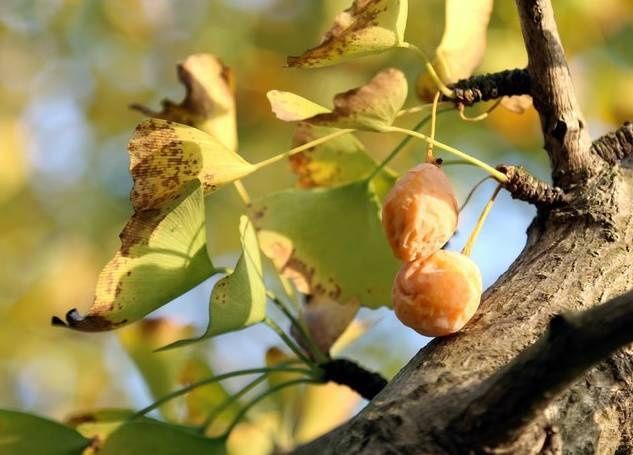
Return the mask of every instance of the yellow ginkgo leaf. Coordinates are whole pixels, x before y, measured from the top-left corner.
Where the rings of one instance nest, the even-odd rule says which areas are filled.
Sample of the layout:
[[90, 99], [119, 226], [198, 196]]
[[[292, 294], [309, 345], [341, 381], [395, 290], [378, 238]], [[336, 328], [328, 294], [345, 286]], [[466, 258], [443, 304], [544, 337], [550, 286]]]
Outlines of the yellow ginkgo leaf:
[[[446, 84], [452, 84], [463, 78], [470, 77], [482, 61], [486, 47], [486, 37], [488, 25], [493, 6], [493, 0], [446, 0], [445, 7], [445, 28], [439, 45], [436, 50], [433, 65], [439, 78]], [[431, 102], [438, 88], [428, 72], [420, 77], [417, 83], [417, 92], [422, 101]]]

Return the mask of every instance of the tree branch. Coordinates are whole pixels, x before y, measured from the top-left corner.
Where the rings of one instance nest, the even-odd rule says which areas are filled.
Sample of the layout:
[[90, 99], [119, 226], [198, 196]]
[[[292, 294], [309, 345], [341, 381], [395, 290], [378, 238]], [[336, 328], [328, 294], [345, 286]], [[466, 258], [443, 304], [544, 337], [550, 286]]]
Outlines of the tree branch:
[[330, 381], [349, 387], [367, 400], [371, 400], [387, 385], [387, 380], [379, 374], [365, 369], [356, 363], [346, 359], [335, 359], [318, 366], [324, 371], [323, 380]]
[[503, 184], [504, 188], [511, 194], [513, 198], [528, 202], [538, 207], [553, 207], [561, 205], [565, 202], [565, 194], [561, 188], [552, 186], [535, 178], [528, 171], [521, 167], [509, 165], [501, 165], [496, 168], [508, 177], [508, 181]]
[[490, 378], [482, 387], [482, 391], [449, 425], [449, 433], [454, 444], [471, 449], [493, 447], [515, 440], [529, 423], [534, 421], [556, 397], [595, 364], [626, 344], [633, 342], [633, 290], [623, 295], [584, 312], [553, 316], [548, 330], [539, 340], [516, 357], [513, 361]]
[[451, 86], [454, 92], [454, 97], [451, 101], [467, 106], [471, 106], [478, 102], [500, 98], [505, 96], [524, 95], [531, 93], [530, 84], [530, 78], [526, 69], [514, 69], [495, 73], [483, 74], [460, 80]]
[[531, 92], [535, 108], [539, 112], [545, 144], [553, 169], [554, 183], [564, 188], [583, 181], [593, 171], [595, 163], [590, 152], [591, 141], [585, 127], [580, 108], [576, 99], [571, 78], [558, 32], [550, 0], [515, 0], [519, 11], [521, 25], [528, 57], [528, 70], [531, 82]]
[[612, 165], [632, 155], [633, 155], [633, 124], [629, 122], [625, 122], [620, 128], [597, 139], [593, 143], [591, 149], [593, 153], [600, 157], [608, 163]]

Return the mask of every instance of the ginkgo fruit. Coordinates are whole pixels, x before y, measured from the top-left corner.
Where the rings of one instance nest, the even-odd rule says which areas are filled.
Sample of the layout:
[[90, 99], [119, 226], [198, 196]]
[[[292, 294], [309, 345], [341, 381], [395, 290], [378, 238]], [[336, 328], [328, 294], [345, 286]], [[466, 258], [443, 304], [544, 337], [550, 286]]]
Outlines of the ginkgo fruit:
[[471, 319], [479, 306], [482, 287], [481, 275], [478, 267], [469, 257], [457, 252], [440, 250], [428, 258], [420, 259], [404, 264], [396, 276], [392, 290], [392, 297], [395, 312], [399, 320], [422, 335], [435, 337], [449, 335], [457, 332]]
[[440, 249], [451, 237], [456, 230], [458, 219], [458, 205], [450, 181], [441, 169], [434, 164], [423, 163], [410, 170], [396, 182], [384, 200], [382, 215], [382, 221], [391, 247], [395, 255], [402, 260], [407, 262], [417, 259], [425, 259]]

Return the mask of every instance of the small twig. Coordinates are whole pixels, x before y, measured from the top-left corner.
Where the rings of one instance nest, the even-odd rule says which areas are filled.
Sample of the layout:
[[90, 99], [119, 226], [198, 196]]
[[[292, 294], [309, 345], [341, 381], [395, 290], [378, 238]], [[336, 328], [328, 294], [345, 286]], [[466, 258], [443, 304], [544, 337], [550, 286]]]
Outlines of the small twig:
[[461, 80], [452, 85], [454, 96], [452, 100], [459, 105], [471, 106], [478, 102], [496, 99], [506, 96], [523, 95], [527, 95], [531, 94], [531, 86], [529, 74], [526, 69], [514, 69], [498, 72], [474, 76], [470, 78]]
[[592, 144], [591, 151], [610, 164], [614, 164], [632, 155], [633, 155], [633, 123], [627, 122], [615, 131], [609, 133], [595, 140]]
[[379, 374], [365, 369], [356, 363], [346, 359], [337, 359], [318, 365], [323, 371], [323, 380], [330, 381], [349, 387], [367, 400], [372, 400], [387, 384], [387, 380]]
[[497, 167], [499, 171], [506, 175], [507, 181], [503, 183], [504, 188], [509, 192], [513, 198], [528, 202], [538, 207], [553, 207], [561, 205], [565, 203], [565, 194], [561, 188], [554, 187], [537, 179], [522, 167], [509, 165], [502, 165]]
[[604, 359], [621, 347], [633, 342], [633, 291], [583, 312], [558, 315], [553, 317], [545, 334], [535, 343], [518, 355], [513, 361], [493, 375], [481, 388], [482, 392], [468, 405], [464, 411], [453, 419], [448, 428], [453, 443], [460, 447], [468, 447], [474, 453], [479, 453], [477, 448], [493, 447], [514, 441], [525, 427], [539, 417], [544, 409], [559, 395], [595, 364]]

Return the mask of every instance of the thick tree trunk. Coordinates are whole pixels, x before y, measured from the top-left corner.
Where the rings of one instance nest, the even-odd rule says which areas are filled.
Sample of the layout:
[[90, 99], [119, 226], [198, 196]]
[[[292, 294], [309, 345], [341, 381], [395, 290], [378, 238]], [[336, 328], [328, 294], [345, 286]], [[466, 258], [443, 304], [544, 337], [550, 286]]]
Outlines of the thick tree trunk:
[[[584, 310], [633, 288], [633, 170], [622, 167], [606, 171], [589, 182], [582, 190], [587, 205], [574, 212], [541, 214], [530, 227], [527, 247], [506, 273], [485, 293], [479, 314], [462, 332], [452, 337], [435, 340], [421, 350], [387, 387], [351, 422], [306, 448], [300, 453], [331, 454], [371, 453], [382, 454], [429, 453], [468, 453], [467, 449], [480, 450], [470, 446], [468, 441], [453, 441], [448, 426], [479, 393], [482, 382], [533, 342], [544, 332], [552, 316], [570, 310]], [[523, 431], [508, 453], [557, 453], [580, 454], [633, 452], [633, 349], [628, 348], [616, 354], [593, 369], [548, 407], [542, 418]]]
[[[462, 332], [454, 336], [435, 340], [421, 350], [376, 398], [352, 421], [300, 450], [301, 454], [442, 454], [446, 453], [591, 454], [633, 453], [633, 347], [625, 348], [588, 371], [561, 394], [538, 398], [547, 408], [527, 413], [525, 400], [497, 403], [502, 412], [493, 413], [488, 409], [475, 409], [493, 376], [542, 336], [553, 316], [570, 310], [583, 311], [598, 305], [633, 288], [633, 167], [630, 162], [610, 163], [599, 147], [592, 148], [576, 101], [550, 3], [546, 0], [517, 0], [529, 61], [530, 90], [541, 119], [546, 150], [550, 156], [554, 181], [564, 191], [566, 203], [556, 208], [541, 208], [529, 230], [526, 248], [505, 274], [485, 293], [479, 312]], [[530, 391], [530, 375], [521, 378], [516, 387]], [[628, 125], [620, 139], [626, 143], [631, 134]], [[618, 157], [623, 157], [630, 144], [623, 144]], [[582, 357], [582, 353], [570, 352], [572, 356]]]

